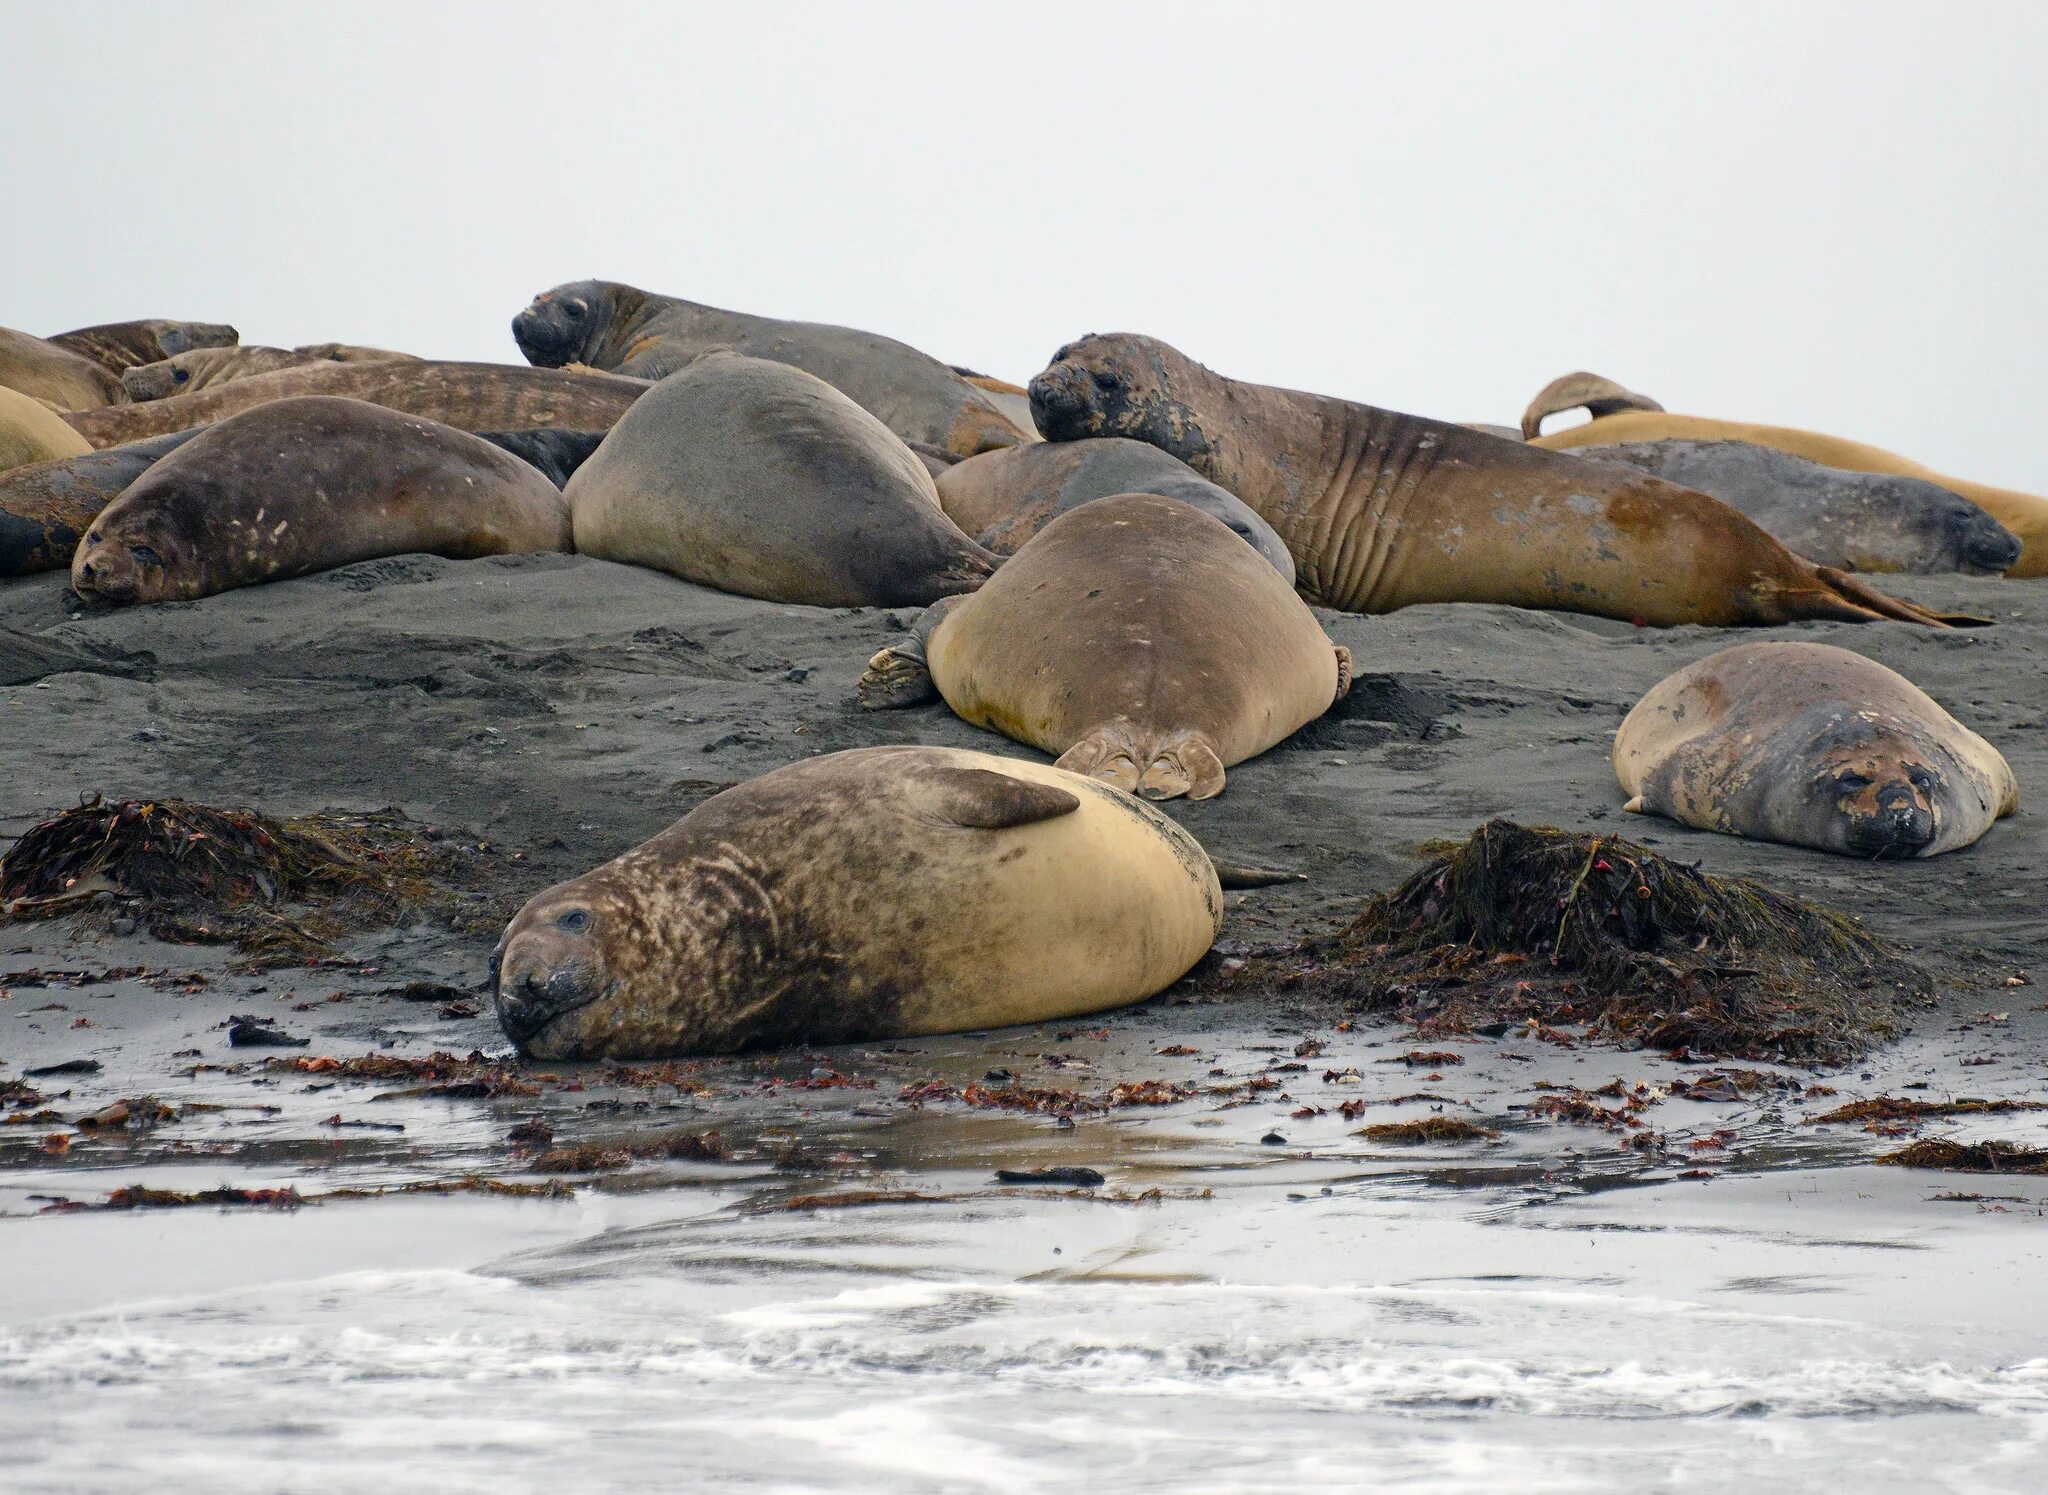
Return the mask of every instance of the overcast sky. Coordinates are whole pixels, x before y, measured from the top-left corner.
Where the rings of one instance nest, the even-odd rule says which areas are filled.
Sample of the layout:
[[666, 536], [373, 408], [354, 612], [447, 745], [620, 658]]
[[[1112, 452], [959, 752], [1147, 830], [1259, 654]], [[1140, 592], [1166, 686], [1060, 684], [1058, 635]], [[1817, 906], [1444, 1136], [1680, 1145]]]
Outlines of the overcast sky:
[[150, 314], [235, 322], [248, 342], [356, 341], [444, 357], [519, 360], [506, 324], [536, 290], [592, 276], [756, 313], [861, 325], [1021, 382], [1085, 331], [1143, 330], [1225, 373], [1451, 418], [1513, 422], [1535, 388], [1569, 368], [1601, 371], [1682, 411], [1799, 424], [1875, 441], [1963, 475], [2048, 490], [2048, 319], [2041, 288], [2048, 173], [2042, 98], [2048, 8], [2035, 4], [1388, 5], [730, 4], [368, 4], [8, 4], [0, 124], [8, 166], [0, 250], [0, 324], [41, 333]]

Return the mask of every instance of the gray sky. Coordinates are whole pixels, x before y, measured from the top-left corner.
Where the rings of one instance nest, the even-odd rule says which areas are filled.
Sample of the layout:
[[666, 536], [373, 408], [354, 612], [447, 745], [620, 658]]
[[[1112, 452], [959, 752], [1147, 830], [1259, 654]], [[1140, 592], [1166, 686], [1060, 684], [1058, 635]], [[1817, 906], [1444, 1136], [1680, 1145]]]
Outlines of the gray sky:
[[0, 323], [42, 333], [137, 315], [234, 321], [249, 342], [357, 341], [439, 356], [518, 360], [506, 323], [534, 292], [567, 279], [602, 277], [749, 312], [863, 325], [1011, 379], [1028, 379], [1061, 342], [1089, 331], [1147, 331], [1224, 373], [1450, 418], [1509, 421], [1552, 375], [1589, 367], [1691, 413], [1774, 420], [1871, 440], [1964, 475], [2047, 491], [2048, 315], [2039, 288], [2048, 188], [2041, 98], [2048, 8], [2035, 4], [1379, 5], [745, 4], [272, 5], [8, 3], [0, 136], [7, 143], [6, 231], [0, 234]]

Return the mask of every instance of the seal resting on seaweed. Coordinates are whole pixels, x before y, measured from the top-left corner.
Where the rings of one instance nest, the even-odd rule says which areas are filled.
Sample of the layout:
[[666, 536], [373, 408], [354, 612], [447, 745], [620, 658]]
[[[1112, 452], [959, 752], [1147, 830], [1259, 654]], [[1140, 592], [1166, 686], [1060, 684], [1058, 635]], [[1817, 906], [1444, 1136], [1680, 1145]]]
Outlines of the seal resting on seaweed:
[[564, 284], [539, 294], [512, 322], [513, 335], [523, 355], [536, 366], [576, 365], [655, 380], [682, 370], [702, 354], [721, 348], [798, 367], [834, 386], [907, 442], [920, 442], [963, 455], [1036, 440], [1036, 434], [1004, 417], [988, 394], [934, 358], [892, 338], [852, 328], [782, 320], [723, 310], [613, 282], [592, 280]]
[[711, 797], [660, 835], [587, 874], [538, 893], [511, 921], [492, 961], [499, 1022], [520, 1051], [538, 1059], [657, 1058], [959, 1031], [1071, 1017], [1141, 1001], [1179, 978], [1209, 949], [1221, 925], [1222, 901], [1216, 871], [1194, 838], [1150, 806], [1100, 782], [1053, 767], [954, 749], [898, 745], [852, 750], [800, 761]]
[[1089, 337], [1063, 348], [1030, 386], [1034, 417], [1047, 440], [1126, 435], [1156, 444], [1248, 503], [1279, 533], [1297, 562], [1297, 585], [1310, 601], [1354, 612], [1383, 612], [1418, 603], [1462, 601], [1569, 610], [1655, 624], [1770, 624], [1810, 618], [1857, 621], [1891, 618], [1940, 626], [1942, 618], [1796, 556], [1739, 513], [1706, 495], [1614, 466], [1572, 459], [1444, 422], [1223, 378], [1153, 338], [1118, 334]]
[[1221, 522], [1179, 500], [1136, 492], [1098, 499], [1056, 518], [972, 595], [945, 599], [924, 613], [908, 638], [875, 654], [859, 686], [864, 706], [915, 705], [938, 693], [961, 718], [1059, 755], [1057, 767], [1097, 777], [1151, 799], [1212, 797], [1224, 790], [1226, 766], [1260, 754], [1327, 710], [1350, 686], [1350, 652], [1333, 644], [1288, 583]]
[[2019, 805], [2016, 782], [2003, 756], [1904, 677], [1865, 657], [1832, 645], [1764, 640], [1735, 646], [1690, 664], [1659, 683], [1633, 708], [1616, 734], [1612, 760], [1630, 811], [1661, 815], [1701, 828], [1861, 857], [1932, 856], [1971, 844]]
[[81, 597], [119, 604], [187, 600], [388, 555], [421, 551], [455, 558], [570, 550], [569, 516], [562, 496], [540, 470], [474, 435], [358, 401], [318, 397], [270, 402], [211, 427], [156, 461], [92, 522], [72, 563], [73, 586]]
[[725, 591], [769, 600], [829, 607], [922, 605], [981, 585], [997, 562], [944, 515], [927, 467], [883, 424], [826, 382], [788, 365], [720, 351], [663, 380], [617, 424], [566, 484], [579, 553], [644, 566]]
[[[1795, 428], [1668, 413], [1657, 403], [1596, 375], [1581, 372], [1564, 376], [1539, 392], [1524, 414], [1522, 429], [1533, 446], [1558, 451], [1580, 448], [1678, 439], [1701, 442], [1745, 442], [1778, 450], [1834, 469], [1920, 478], [1976, 504], [2021, 541], [2022, 553], [2006, 574], [2015, 577], [2048, 576], [2048, 498], [1948, 476], [1915, 461], [1865, 443]], [[1587, 423], [1547, 434], [1541, 433], [1541, 423], [1547, 416], [1577, 408], [1588, 408], [1595, 417]]]

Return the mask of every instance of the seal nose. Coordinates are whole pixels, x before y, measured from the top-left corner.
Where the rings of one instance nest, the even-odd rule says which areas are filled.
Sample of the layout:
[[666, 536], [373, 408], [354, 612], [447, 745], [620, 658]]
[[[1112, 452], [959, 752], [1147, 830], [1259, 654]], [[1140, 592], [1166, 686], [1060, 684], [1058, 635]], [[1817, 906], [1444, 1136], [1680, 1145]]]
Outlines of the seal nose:
[[497, 1012], [502, 1028], [515, 1044], [524, 1046], [525, 1042], [555, 1019], [594, 1000], [599, 993], [589, 988], [572, 966], [551, 967], [545, 962], [513, 956], [503, 963], [495, 995]]
[[1934, 823], [1930, 809], [1924, 806], [1910, 784], [1900, 783], [1886, 786], [1878, 796], [1878, 820], [1883, 842], [1889, 848], [1911, 853], [1922, 849], [1934, 839]]
[[1084, 390], [1085, 376], [1069, 365], [1055, 364], [1032, 379], [1026, 389], [1034, 422], [1042, 436], [1055, 441], [1077, 423], [1087, 406]]

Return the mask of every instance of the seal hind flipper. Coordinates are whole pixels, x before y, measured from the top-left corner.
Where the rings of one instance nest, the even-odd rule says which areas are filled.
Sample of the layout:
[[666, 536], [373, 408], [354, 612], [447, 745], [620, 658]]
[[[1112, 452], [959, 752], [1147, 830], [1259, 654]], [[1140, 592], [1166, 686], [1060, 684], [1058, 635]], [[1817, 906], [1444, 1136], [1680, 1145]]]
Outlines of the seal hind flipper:
[[930, 671], [928, 652], [929, 641], [948, 611], [960, 602], [963, 593], [942, 598], [921, 613], [902, 642], [888, 646], [872, 655], [865, 671], [856, 684], [860, 708], [871, 711], [903, 709], [926, 704], [939, 698], [939, 691]]
[[1136, 792], [1141, 776], [1136, 745], [1128, 726], [1123, 724], [1106, 724], [1090, 731], [1076, 741], [1061, 754], [1053, 766], [1101, 780], [1128, 792]]
[[1352, 654], [1348, 647], [1337, 644], [1334, 649], [1338, 667], [1338, 679], [1331, 704], [1333, 706], [1347, 696], [1354, 682], [1354, 671]]
[[1148, 800], [1163, 800], [1183, 796], [1198, 800], [1213, 798], [1225, 788], [1225, 768], [1212, 742], [1200, 733], [1182, 733], [1168, 739], [1156, 747], [1139, 780], [1136, 793]]
[[1560, 377], [1544, 387], [1532, 400], [1523, 414], [1521, 428], [1524, 439], [1532, 441], [1541, 434], [1542, 421], [1550, 416], [1583, 407], [1594, 418], [1631, 411], [1663, 412], [1664, 407], [1653, 399], [1636, 393], [1602, 376], [1578, 370]]
[[1254, 889], [1286, 883], [1308, 881], [1307, 874], [1290, 870], [1227, 862], [1212, 855], [1210, 859], [1221, 887], [1228, 890]]
[[984, 769], [946, 766], [928, 769], [919, 776], [920, 787], [931, 797], [933, 810], [939, 817], [961, 827], [976, 829], [1006, 829], [1052, 819], [1075, 812], [1081, 805], [1078, 796], [1066, 790]]
[[1891, 596], [1869, 585], [1854, 574], [1823, 566], [1815, 566], [1816, 574], [1834, 590], [1854, 605], [1887, 619], [1933, 626], [1969, 627], [1988, 626], [1993, 620], [1968, 614], [1950, 614], [1936, 613], [1904, 599]]

